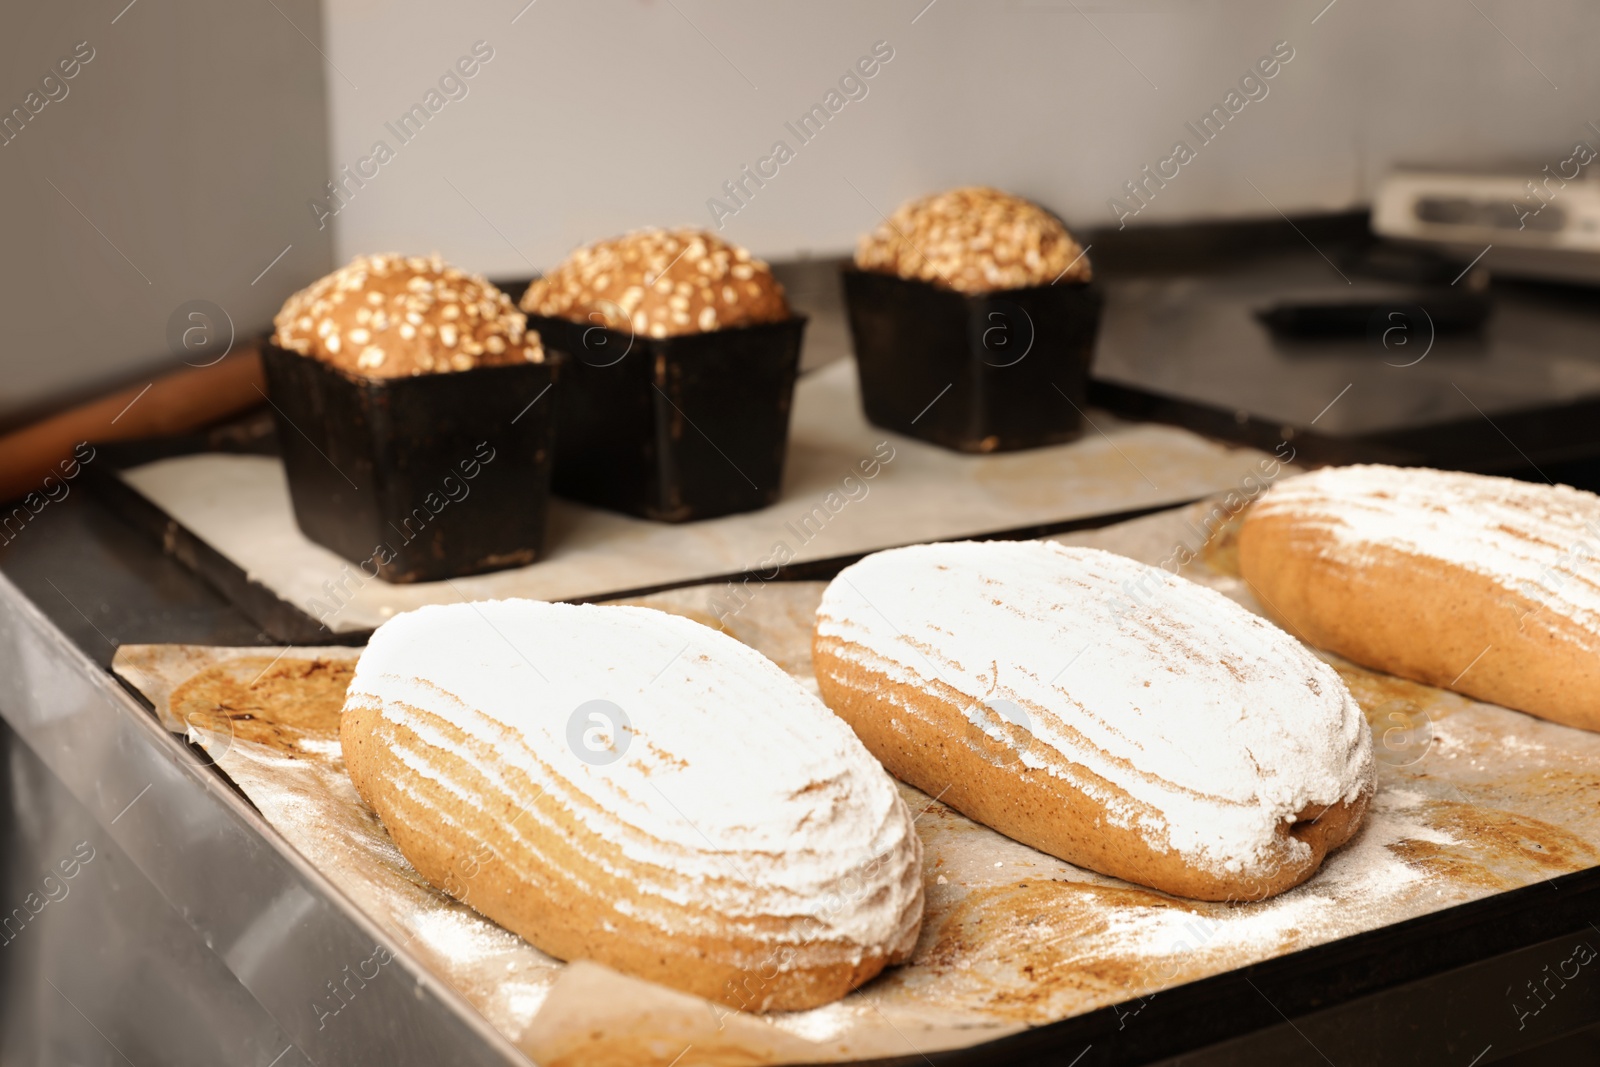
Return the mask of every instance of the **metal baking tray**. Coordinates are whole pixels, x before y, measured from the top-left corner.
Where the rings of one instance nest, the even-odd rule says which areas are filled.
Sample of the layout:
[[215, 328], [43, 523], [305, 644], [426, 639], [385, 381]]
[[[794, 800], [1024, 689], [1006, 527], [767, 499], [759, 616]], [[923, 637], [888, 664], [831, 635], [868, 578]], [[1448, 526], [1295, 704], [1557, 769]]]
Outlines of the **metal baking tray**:
[[[1287, 442], [1303, 464], [1371, 462], [1417, 465], [1600, 485], [1600, 441], [1591, 430], [1600, 415], [1600, 366], [1592, 340], [1600, 331], [1600, 304], [1591, 288], [1495, 279], [1496, 249], [1487, 249], [1475, 263], [1446, 264], [1394, 249], [1372, 236], [1365, 213], [1282, 221], [1152, 228], [1094, 235], [1096, 265], [1108, 299], [1089, 390], [1089, 402], [1130, 418], [1168, 422], [1212, 437], [1272, 451]], [[1286, 301], [1317, 305], [1357, 302], [1374, 307], [1376, 319], [1362, 336], [1312, 338], [1276, 334], [1260, 316]], [[1482, 288], [1490, 313], [1477, 329], [1438, 330], [1424, 312], [1431, 293], [1447, 303], [1473, 282]]]

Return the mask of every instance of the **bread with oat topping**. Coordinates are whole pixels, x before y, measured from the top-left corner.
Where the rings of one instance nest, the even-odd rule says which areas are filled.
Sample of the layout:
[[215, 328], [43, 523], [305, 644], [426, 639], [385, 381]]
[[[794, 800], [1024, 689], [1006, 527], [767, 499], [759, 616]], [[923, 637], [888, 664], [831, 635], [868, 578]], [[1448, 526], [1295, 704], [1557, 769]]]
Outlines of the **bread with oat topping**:
[[350, 374], [374, 378], [389, 378], [544, 360], [538, 334], [526, 331], [526, 319], [505, 294], [483, 278], [447, 265], [439, 258], [382, 254], [361, 256], [290, 297], [275, 318], [273, 342], [281, 348], [324, 361]]
[[962, 187], [910, 201], [860, 241], [854, 262], [860, 269], [888, 273], [970, 294], [1050, 285], [1059, 282], [1089, 282], [1092, 269], [1084, 250], [1056, 216], [1028, 200], [988, 187]]
[[605, 326], [623, 332], [658, 338], [784, 321], [792, 317], [783, 290], [767, 265], [742, 249], [704, 231], [647, 229], [579, 248], [559, 266], [530, 285], [520, 304], [527, 313]]

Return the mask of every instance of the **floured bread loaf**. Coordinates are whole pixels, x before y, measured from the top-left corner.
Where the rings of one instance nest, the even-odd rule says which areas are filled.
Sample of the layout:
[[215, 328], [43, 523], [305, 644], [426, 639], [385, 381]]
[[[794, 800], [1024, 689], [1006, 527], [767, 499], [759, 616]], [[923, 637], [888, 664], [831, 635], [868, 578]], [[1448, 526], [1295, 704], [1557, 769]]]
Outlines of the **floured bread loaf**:
[[718, 631], [648, 608], [581, 606], [510, 600], [427, 607], [394, 618], [376, 631], [358, 663], [342, 715], [341, 742], [350, 777], [422, 876], [559, 959], [586, 959], [747, 1010], [799, 1009], [832, 1001], [909, 954], [918, 933], [923, 905], [920, 844], [894, 783], [843, 723], [768, 659]]
[[1239, 554], [1243, 575], [1267, 609], [1310, 642], [1365, 665], [1580, 728], [1600, 728], [1600, 496], [1570, 488], [1420, 468], [1355, 466], [1328, 468], [1283, 481], [1257, 501], [1240, 529]]
[[822, 695], [892, 773], [1008, 836], [1073, 863], [1182, 896], [1213, 900], [1261, 898], [1292, 887], [1314, 874], [1325, 854], [1355, 833], [1373, 788], [1372, 742], [1363, 714], [1334, 671], [1293, 638], [1214, 591], [1115, 554], [1042, 542], [970, 542], [916, 546], [877, 553], [844, 570], [827, 589], [817, 615], [813, 654]]

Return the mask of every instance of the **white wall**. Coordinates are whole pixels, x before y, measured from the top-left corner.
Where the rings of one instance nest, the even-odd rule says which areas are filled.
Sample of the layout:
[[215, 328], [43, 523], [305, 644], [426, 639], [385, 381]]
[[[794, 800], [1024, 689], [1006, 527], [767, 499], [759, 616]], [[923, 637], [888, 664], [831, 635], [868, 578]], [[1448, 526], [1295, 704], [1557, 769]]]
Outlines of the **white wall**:
[[[647, 224], [708, 223], [707, 199], [783, 137], [798, 153], [724, 230], [765, 256], [841, 252], [904, 197], [960, 182], [991, 182], [1040, 199], [1083, 227], [1111, 222], [1106, 200], [1169, 148], [1273, 41], [1289, 40], [1296, 57], [1135, 221], [1271, 213], [1253, 183], [1285, 211], [1357, 205], [1391, 159], [1443, 164], [1521, 157], [1536, 167], [1566, 157], [1578, 137], [1600, 145], [1600, 67], [1589, 54], [1600, 36], [1600, 8], [1575, 0], [1422, 0], [1406, 4], [1313, 0], [1075, 0], [1061, 0], [757, 3], [728, 0], [536, 0], [463, 0], [453, 3], [299, 0], [219, 4], [185, 0], [94, 0], [85, 3], [13, 5], [0, 32], [0, 115], [19, 105], [57, 61], [86, 39], [96, 56], [0, 155], [0, 429], [28, 412], [176, 362], [164, 337], [169, 314], [191, 298], [221, 303], [242, 333], [263, 328], [286, 294], [358, 250], [434, 250], [495, 276], [529, 275], [583, 241]], [[896, 56], [811, 144], [800, 146], [785, 129], [880, 39]], [[406, 146], [385, 129], [481, 38], [495, 56]], [[335, 218], [319, 221], [308, 205], [342, 165], [354, 165], [382, 137], [396, 153]], [[254, 285], [257, 274], [289, 244], [292, 250]]]
[[[39, 105], [0, 149], [0, 427], [39, 409], [178, 362], [165, 341], [168, 318], [185, 301], [207, 299], [226, 309], [241, 334], [263, 328], [287, 290], [327, 270], [333, 256], [330, 235], [307, 224], [298, 191], [326, 169], [327, 131], [321, 57], [286, 17], [317, 39], [319, 19], [315, 0], [275, 0], [282, 14], [268, 3], [222, 4], [191, 0], [94, 0], [90, 3], [10, 3], [0, 24], [0, 117], [8, 116], [81, 41], [94, 53], [73, 78], [44, 87], [59, 99]], [[290, 243], [294, 248], [254, 287], [251, 281]]]
[[[1600, 65], [1589, 55], [1600, 38], [1600, 8], [1574, 0], [1435, 0], [1392, 5], [1368, 0], [1242, 0], [1016, 0], [985, 4], [961, 0], [763, 4], [716, 0], [536, 0], [466, 0], [442, 15], [436, 3], [324, 0], [329, 56], [351, 79], [330, 78], [333, 160], [354, 163], [379, 139], [399, 144], [384, 128], [479, 39], [495, 50], [461, 100], [448, 103], [333, 219], [339, 257], [374, 249], [432, 250], [497, 276], [549, 267], [577, 243], [642, 225], [710, 222], [706, 199], [783, 137], [797, 153], [726, 225], [725, 234], [768, 256], [841, 251], [903, 198], [955, 183], [990, 182], [1040, 199], [1083, 228], [1115, 221], [1106, 201], [1189, 135], [1183, 122], [1200, 118], [1275, 41], [1288, 41], [1296, 57], [1138, 216], [1137, 223], [1211, 216], [1271, 216], [1266, 198], [1287, 212], [1364, 204], [1375, 178], [1393, 161], [1456, 165], [1523, 158], [1537, 166], [1566, 157], [1578, 137], [1599, 144]], [[896, 55], [814, 142], [802, 147], [783, 127], [823, 97], [841, 73], [879, 39], [890, 42]]]

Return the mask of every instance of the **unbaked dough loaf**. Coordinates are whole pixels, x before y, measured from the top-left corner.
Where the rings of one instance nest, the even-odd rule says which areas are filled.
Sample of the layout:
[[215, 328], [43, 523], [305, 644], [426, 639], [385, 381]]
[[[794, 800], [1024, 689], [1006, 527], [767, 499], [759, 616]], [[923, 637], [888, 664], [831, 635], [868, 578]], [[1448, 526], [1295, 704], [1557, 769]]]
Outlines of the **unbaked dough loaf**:
[[1567, 487], [1427, 469], [1364, 465], [1321, 469], [1277, 484], [1254, 505], [1240, 529], [1239, 554], [1242, 573], [1266, 608], [1309, 642], [1362, 664], [1573, 726], [1600, 728], [1600, 496]]
[[349, 775], [406, 857], [426, 879], [560, 959], [584, 958], [747, 1010], [799, 1009], [832, 1001], [910, 953], [922, 914], [921, 849], [909, 813], [892, 781], [845, 725], [772, 662], [721, 632], [648, 608], [583, 606], [509, 600], [427, 607], [396, 617], [376, 630], [355, 671], [342, 716], [341, 740]]
[[1371, 738], [1361, 710], [1331, 667], [1285, 633], [1212, 590], [1112, 553], [1042, 542], [970, 542], [916, 546], [877, 553], [846, 569], [829, 585], [818, 612], [813, 653], [822, 696], [892, 773], [1008, 836], [1073, 863], [1175, 894], [1207, 900], [1258, 899], [1293, 887], [1315, 872], [1327, 852], [1354, 834], [1374, 786]]

